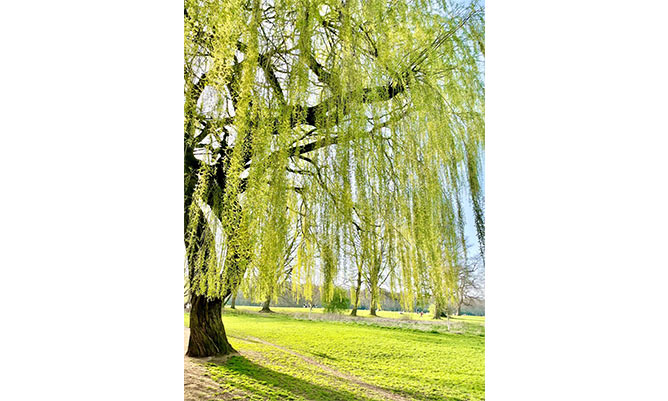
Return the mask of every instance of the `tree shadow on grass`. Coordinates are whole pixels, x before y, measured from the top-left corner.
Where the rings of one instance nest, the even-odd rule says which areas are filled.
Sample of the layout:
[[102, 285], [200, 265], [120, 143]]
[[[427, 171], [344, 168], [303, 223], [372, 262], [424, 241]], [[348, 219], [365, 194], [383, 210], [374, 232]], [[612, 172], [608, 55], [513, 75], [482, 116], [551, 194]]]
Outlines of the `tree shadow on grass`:
[[[375, 399], [341, 389], [327, 387], [269, 369], [253, 362], [242, 356], [233, 356], [223, 363], [219, 364], [213, 363], [209, 366], [222, 367], [229, 372], [241, 378], [245, 376], [248, 380], [235, 380], [233, 386], [264, 399], [273, 399], [280, 400], [301, 397], [311, 400], [338, 400], [342, 401], [357, 400], [371, 401]], [[219, 375], [213, 375], [224, 380], [228, 377], [223, 374]]]
[[324, 353], [316, 352], [311, 352], [311, 354], [312, 354], [319, 357], [326, 359], [335, 361], [339, 359], [328, 355]]
[[443, 394], [429, 394], [415, 391], [405, 390], [404, 394], [416, 400], [431, 401], [466, 401], [471, 398], [465, 397], [465, 398], [457, 396], [449, 395], [447, 396]]
[[[472, 399], [472, 392], [478, 392], [478, 389], [463, 388], [462, 382], [450, 380], [443, 378], [437, 382], [429, 381], [425, 381], [420, 389], [400, 388], [395, 388], [391, 391], [399, 392], [408, 397], [415, 400], [432, 401], [466, 401]], [[403, 375], [395, 373], [394, 377], [403, 377], [405, 382], [413, 381], [414, 382], [419, 382], [424, 379], [417, 378], [413, 375]], [[480, 375], [467, 373], [457, 373], [461, 376], [469, 376], [476, 380]], [[482, 399], [484, 399], [484, 376], [483, 381]]]
[[457, 344], [474, 346], [475, 347], [484, 346], [485, 339], [484, 335], [464, 334], [458, 334], [439, 332], [425, 331], [417, 332], [417, 330], [406, 337], [406, 339], [415, 342], [431, 344]]

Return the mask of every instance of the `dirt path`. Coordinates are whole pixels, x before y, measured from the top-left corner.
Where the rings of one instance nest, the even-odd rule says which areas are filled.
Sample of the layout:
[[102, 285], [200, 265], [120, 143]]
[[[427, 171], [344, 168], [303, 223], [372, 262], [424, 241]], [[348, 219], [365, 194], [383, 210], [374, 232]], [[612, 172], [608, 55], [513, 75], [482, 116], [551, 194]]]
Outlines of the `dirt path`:
[[246, 341], [251, 341], [256, 342], [273, 347], [297, 357], [307, 363], [318, 367], [331, 375], [353, 383], [368, 390], [369, 390], [377, 396], [382, 396], [382, 399], [398, 401], [410, 401], [410, 399], [406, 398], [382, 388], [363, 381], [357, 377], [344, 373], [321, 363], [313, 359], [289, 349], [258, 338], [248, 336], [250, 337], [233, 337]]
[[[210, 358], [192, 358], [184, 355], [184, 396], [184, 401], [223, 400], [231, 400], [233, 396], [219, 394], [220, 385], [214, 380], [207, 375], [207, 368], [201, 363], [210, 361]], [[190, 329], [184, 326], [184, 354], [187, 349]]]
[[[211, 361], [211, 358], [192, 358], [184, 355], [184, 401], [224, 400], [239, 399], [234, 397], [244, 396], [243, 391], [236, 394], [221, 394], [218, 390], [221, 385], [207, 375], [207, 370], [203, 363]], [[380, 387], [367, 383], [356, 377], [339, 371], [315, 360], [292, 350], [266, 341], [259, 338], [251, 337], [233, 337], [245, 341], [256, 342], [273, 347], [297, 357], [311, 365], [316, 366], [331, 375], [345, 380], [366, 389], [375, 396], [379, 396], [384, 399], [398, 401], [409, 401], [410, 399], [400, 396]], [[189, 334], [189, 328], [184, 327], [184, 354], [187, 349]], [[240, 354], [251, 358], [256, 359], [257, 355], [254, 356], [252, 352], [247, 353], [242, 351]], [[214, 362], [221, 362], [217, 360]]]

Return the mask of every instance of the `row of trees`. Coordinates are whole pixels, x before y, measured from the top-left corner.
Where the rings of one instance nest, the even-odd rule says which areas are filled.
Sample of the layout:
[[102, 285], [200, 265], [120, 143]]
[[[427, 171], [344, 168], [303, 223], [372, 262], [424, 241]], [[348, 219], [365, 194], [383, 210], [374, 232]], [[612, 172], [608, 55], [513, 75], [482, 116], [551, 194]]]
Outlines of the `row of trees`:
[[[321, 286], [316, 285], [308, 296], [295, 294], [292, 290], [291, 275], [291, 268], [287, 260], [287, 268], [277, 277], [276, 292], [273, 297], [266, 294], [258, 294], [253, 292], [254, 287], [237, 288], [233, 291], [228, 301], [233, 310], [239, 297], [245, 305], [261, 303], [260, 312], [271, 312], [270, 305], [274, 304], [280, 306], [299, 306], [307, 304], [327, 306], [335, 301], [342, 307], [336, 309], [351, 309], [350, 316], [357, 316], [357, 310], [364, 303], [364, 309], [369, 309], [372, 315], [376, 315], [376, 311], [381, 307], [386, 310], [403, 310], [398, 295], [382, 287], [388, 276], [384, 269], [376, 269], [372, 263], [362, 264], [362, 267], [354, 269], [346, 278], [345, 273], [338, 281], [344, 281], [344, 287], [339, 286], [335, 287], [333, 297], [327, 300]], [[457, 286], [452, 297], [448, 300], [445, 310], [436, 310], [431, 308], [435, 318], [440, 318], [446, 314], [453, 315], [461, 315], [463, 307], [478, 305], [484, 298], [484, 269], [480, 255], [467, 259], [467, 263], [454, 267], [457, 272]], [[430, 292], [415, 300], [414, 310], [427, 311], [426, 305], [433, 304], [437, 298]], [[190, 292], [186, 280], [185, 304], [190, 305]], [[377, 274], [380, 279], [372, 281], [368, 279], [370, 274]], [[371, 271], [364, 271], [364, 266], [372, 267]], [[378, 283], [375, 290], [371, 287], [374, 283]], [[251, 284], [254, 280], [247, 280]]]
[[[233, 310], [239, 301], [243, 305], [256, 305], [261, 302], [261, 312], [271, 312], [270, 305], [289, 307], [298, 307], [306, 305], [314, 305], [326, 308], [329, 304], [337, 303], [329, 309], [338, 311], [351, 309], [350, 316], [356, 316], [358, 309], [370, 310], [373, 304], [379, 310], [403, 311], [399, 296], [381, 286], [376, 293], [378, 298], [374, 298], [374, 294], [364, 282], [358, 286], [335, 286], [333, 298], [328, 301], [324, 301], [320, 286], [315, 286], [310, 298], [295, 295], [292, 291], [290, 280], [286, 279], [283, 284], [278, 286], [278, 296], [267, 300], [263, 298], [259, 299], [255, 298], [249, 293], [245, 294], [241, 291], [234, 292], [228, 302]], [[484, 312], [484, 307], [474, 308], [484, 302], [484, 271], [481, 267], [480, 258], [475, 258], [466, 266], [460, 267], [458, 284], [454, 299], [449, 300], [446, 310], [449, 315], [461, 315], [463, 310], [477, 314]], [[424, 299], [416, 299], [413, 311], [428, 313], [429, 305], [433, 305], [434, 297], [430, 296]], [[354, 282], [355, 277], [350, 277], [350, 281]], [[443, 317], [442, 313], [433, 318]]]
[[288, 277], [294, 293], [309, 297], [318, 282], [326, 300], [332, 297], [338, 272], [356, 271], [356, 305], [363, 278], [376, 300], [382, 284], [399, 294], [405, 310], [430, 291], [440, 309], [457, 295], [458, 267], [466, 262], [462, 203], [468, 198], [473, 210], [480, 248], [484, 254], [484, 204], [481, 161], [484, 147], [484, 90], [482, 68], [484, 49], [484, 16], [480, 6], [457, 7], [441, 1], [223, 0], [186, 0], [184, 14], [185, 41], [184, 142], [184, 235], [188, 287], [191, 297], [189, 356], [207, 356], [232, 352], [221, 317], [222, 305], [239, 289], [269, 301]]

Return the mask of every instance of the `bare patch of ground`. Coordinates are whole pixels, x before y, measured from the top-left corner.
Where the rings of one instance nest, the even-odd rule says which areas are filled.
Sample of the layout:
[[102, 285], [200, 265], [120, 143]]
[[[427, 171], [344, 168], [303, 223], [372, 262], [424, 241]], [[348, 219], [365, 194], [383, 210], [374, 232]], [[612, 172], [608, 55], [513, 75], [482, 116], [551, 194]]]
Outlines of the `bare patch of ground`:
[[[205, 401], [232, 400], [234, 395], [227, 394], [223, 394], [219, 391], [220, 387], [219, 383], [209, 377], [207, 370], [203, 363], [210, 362], [222, 362], [223, 360], [219, 358], [215, 360], [212, 358], [192, 358], [184, 355], [184, 395], [184, 401]], [[184, 326], [184, 354], [187, 349], [190, 329]]]

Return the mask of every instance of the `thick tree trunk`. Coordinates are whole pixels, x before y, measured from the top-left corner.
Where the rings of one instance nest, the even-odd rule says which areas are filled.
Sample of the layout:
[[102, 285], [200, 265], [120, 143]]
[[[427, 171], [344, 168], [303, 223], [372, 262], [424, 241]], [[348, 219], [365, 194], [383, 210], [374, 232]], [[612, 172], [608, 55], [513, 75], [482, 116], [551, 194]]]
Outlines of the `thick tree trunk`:
[[262, 305], [262, 309], [259, 311], [262, 313], [273, 313], [269, 306], [270, 306], [270, 301], [271, 297], [269, 296], [268, 296]]
[[352, 311], [351, 312], [350, 316], [357, 316], [357, 310], [359, 303], [359, 295], [361, 286], [362, 278], [362, 273], [361, 269], [358, 269], [357, 285], [355, 289], [355, 297]]
[[228, 342], [222, 320], [222, 300], [208, 300], [203, 296], [192, 295], [190, 318], [190, 335], [187, 353], [185, 354], [191, 357], [202, 357], [224, 355], [236, 352]]

